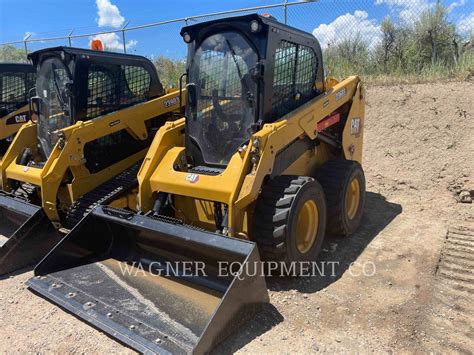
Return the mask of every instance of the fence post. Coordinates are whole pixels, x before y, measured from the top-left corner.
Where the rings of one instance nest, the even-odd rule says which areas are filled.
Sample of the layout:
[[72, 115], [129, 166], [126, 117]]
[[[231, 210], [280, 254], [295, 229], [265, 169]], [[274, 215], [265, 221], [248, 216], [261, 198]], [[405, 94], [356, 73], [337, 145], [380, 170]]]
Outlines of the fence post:
[[73, 47], [72, 46], [71, 36], [74, 30], [73, 28], [69, 33], [68, 35], [68, 39], [69, 47]]
[[124, 25], [121, 30], [122, 30], [122, 34], [123, 48], [125, 54], [127, 53], [126, 48], [126, 41], [125, 30], [129, 23], [129, 21], [127, 21]]
[[28, 56], [28, 52], [27, 41], [31, 36], [32, 34], [30, 33], [28, 34], [24, 37], [24, 43], [25, 55]]

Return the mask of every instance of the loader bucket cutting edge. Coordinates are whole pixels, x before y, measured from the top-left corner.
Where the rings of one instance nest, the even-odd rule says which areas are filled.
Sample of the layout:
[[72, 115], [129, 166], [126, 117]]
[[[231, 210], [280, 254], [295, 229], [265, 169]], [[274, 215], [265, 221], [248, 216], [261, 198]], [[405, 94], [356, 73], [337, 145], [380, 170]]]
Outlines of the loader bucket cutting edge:
[[37, 263], [46, 255], [61, 238], [60, 234], [54, 227], [43, 211], [42, 208], [20, 200], [5, 194], [0, 194], [0, 276]]
[[[261, 266], [257, 248], [253, 243], [179, 225], [156, 219], [106, 207], [98, 207], [78, 224], [35, 268], [35, 276], [26, 283], [34, 291], [134, 349], [144, 353], [206, 353], [260, 310], [264, 303], [269, 302], [265, 279], [259, 271]], [[219, 262], [233, 262], [246, 263], [249, 271], [239, 277], [219, 274]]]

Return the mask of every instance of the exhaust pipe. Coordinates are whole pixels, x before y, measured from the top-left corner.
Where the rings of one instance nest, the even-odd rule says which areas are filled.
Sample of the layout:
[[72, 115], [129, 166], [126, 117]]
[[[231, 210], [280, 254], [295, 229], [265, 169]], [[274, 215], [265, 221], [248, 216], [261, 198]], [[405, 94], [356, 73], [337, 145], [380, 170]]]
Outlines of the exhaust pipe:
[[[35, 268], [35, 276], [26, 283], [34, 291], [134, 349], [143, 353], [206, 353], [246, 321], [255, 315], [269, 299], [256, 245], [252, 242], [226, 237], [180, 224], [175, 221], [154, 218], [102, 206], [97, 208], [80, 222]], [[246, 266], [246, 273], [223, 273], [229, 264]]]
[[0, 192], [0, 276], [37, 263], [46, 255], [61, 238], [60, 234], [54, 227], [43, 211], [42, 208], [28, 203], [6, 194]]

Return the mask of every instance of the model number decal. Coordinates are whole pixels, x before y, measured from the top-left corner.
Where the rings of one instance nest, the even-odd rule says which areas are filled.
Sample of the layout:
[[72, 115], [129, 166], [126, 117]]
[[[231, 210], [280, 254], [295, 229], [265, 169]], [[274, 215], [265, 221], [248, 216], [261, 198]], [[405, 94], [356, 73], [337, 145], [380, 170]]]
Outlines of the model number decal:
[[346, 88], [343, 88], [337, 92], [336, 93], [336, 101], [341, 99], [341, 98], [345, 96], [347, 91]]
[[171, 106], [175, 105], [179, 103], [179, 98], [177, 97], [173, 97], [175, 98], [168, 99], [163, 101], [165, 107], [167, 108]]
[[360, 132], [360, 118], [356, 117], [352, 119], [351, 123], [351, 127], [350, 131], [351, 135], [358, 135]]

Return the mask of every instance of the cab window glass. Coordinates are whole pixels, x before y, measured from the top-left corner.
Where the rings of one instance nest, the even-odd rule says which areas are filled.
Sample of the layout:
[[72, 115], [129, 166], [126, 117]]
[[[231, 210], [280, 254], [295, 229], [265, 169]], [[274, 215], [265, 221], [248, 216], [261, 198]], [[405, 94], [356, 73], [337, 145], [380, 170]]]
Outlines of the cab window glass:
[[288, 41], [282, 40], [276, 48], [273, 87], [274, 90], [272, 100], [272, 115], [277, 119], [314, 97], [317, 93], [315, 87], [316, 74], [318, 69], [318, 60], [314, 51], [309, 47]]
[[151, 85], [151, 77], [149, 73], [145, 68], [136, 66], [97, 64], [89, 66], [88, 77], [87, 118], [91, 119], [115, 111], [119, 110], [138, 103], [146, 101], [149, 97]]
[[25, 81], [25, 73], [13, 73], [7, 72], [0, 74], [0, 112], [1, 116], [6, 115], [14, 111], [27, 103], [27, 91]]

